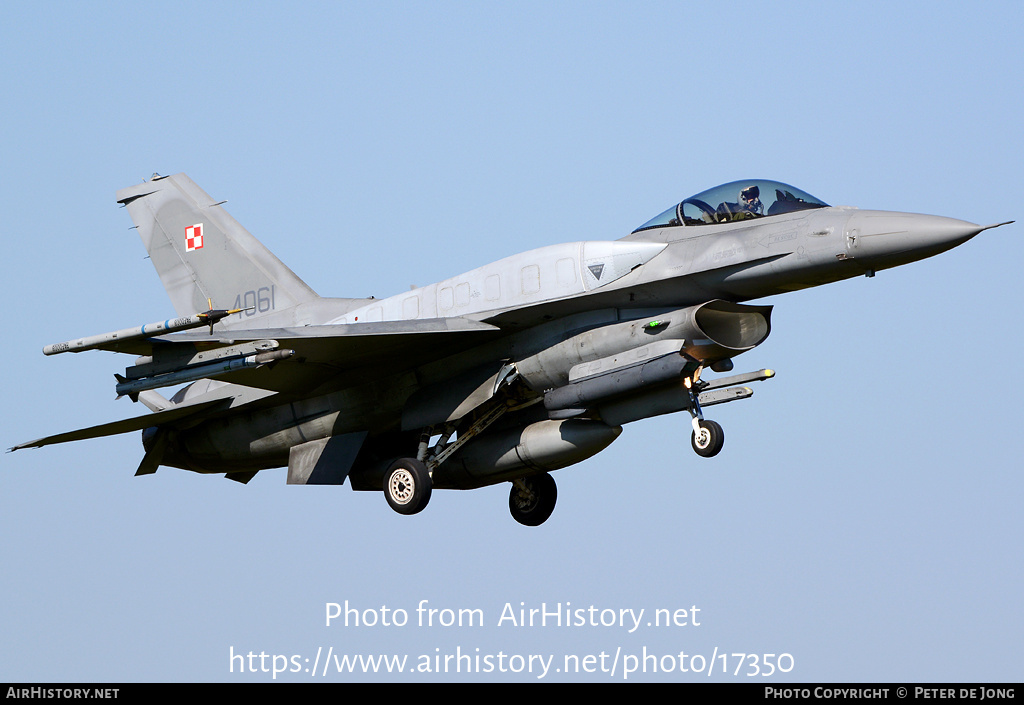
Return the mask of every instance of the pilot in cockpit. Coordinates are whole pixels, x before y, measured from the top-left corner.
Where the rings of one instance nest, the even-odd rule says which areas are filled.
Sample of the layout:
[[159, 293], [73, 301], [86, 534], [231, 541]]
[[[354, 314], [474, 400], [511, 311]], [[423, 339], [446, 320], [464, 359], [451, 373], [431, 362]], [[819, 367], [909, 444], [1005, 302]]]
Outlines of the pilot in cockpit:
[[764, 210], [763, 205], [759, 198], [759, 187], [756, 185], [752, 185], [741, 190], [739, 197], [739, 201], [742, 208], [747, 211], [756, 215], [764, 215]]

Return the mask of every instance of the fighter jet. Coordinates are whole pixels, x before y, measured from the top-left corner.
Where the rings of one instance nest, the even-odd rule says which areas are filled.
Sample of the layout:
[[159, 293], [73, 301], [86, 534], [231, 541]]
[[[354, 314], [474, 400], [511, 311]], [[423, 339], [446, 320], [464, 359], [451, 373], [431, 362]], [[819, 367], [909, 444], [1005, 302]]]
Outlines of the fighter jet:
[[[557, 487], [549, 472], [584, 461], [613, 443], [626, 424], [662, 414], [689, 412], [693, 451], [710, 458], [723, 448], [723, 427], [704, 417], [707, 407], [751, 397], [750, 383], [773, 377], [771, 369], [714, 378], [733, 370], [733, 359], [760, 344], [769, 336], [772, 307], [743, 302], [864, 275], [940, 254], [992, 227], [936, 216], [834, 207], [790, 185], [759, 179], [731, 182], [685, 199], [618, 240], [590, 240], [551, 245], [515, 255], [436, 283], [382, 299], [321, 298], [184, 174], [161, 176], [117, 192], [117, 202], [126, 206], [177, 313], [177, 318], [46, 346], [45, 355], [100, 349], [138, 356], [116, 380], [116, 394], [144, 404], [151, 413], [19, 444], [13, 450], [141, 430], [145, 453], [135, 475], [151, 474], [163, 466], [224, 475], [245, 484], [259, 471], [286, 466], [288, 484], [349, 484], [355, 490], [378, 491], [398, 514], [415, 514], [426, 508], [433, 489], [470, 489], [509, 481], [511, 515], [522, 524], [536, 527], [552, 515]], [[155, 390], [182, 385], [169, 399]]]

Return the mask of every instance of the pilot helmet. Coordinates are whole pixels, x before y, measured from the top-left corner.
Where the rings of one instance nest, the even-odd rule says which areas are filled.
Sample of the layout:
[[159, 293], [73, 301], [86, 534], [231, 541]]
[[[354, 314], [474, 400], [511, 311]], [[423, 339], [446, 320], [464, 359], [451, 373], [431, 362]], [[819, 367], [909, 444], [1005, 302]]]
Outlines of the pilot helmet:
[[739, 195], [740, 203], [748, 210], [752, 212], [759, 213], [763, 213], [763, 205], [759, 199], [759, 187], [755, 184], [742, 189]]

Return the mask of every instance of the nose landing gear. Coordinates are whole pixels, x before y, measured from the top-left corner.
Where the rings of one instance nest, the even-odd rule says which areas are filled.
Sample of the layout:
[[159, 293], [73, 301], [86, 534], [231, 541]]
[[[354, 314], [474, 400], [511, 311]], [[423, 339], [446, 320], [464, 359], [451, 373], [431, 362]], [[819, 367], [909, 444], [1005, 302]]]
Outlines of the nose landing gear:
[[719, 423], [704, 419], [699, 399], [699, 389], [694, 389], [703, 383], [699, 383], [699, 376], [702, 368], [698, 368], [692, 377], [684, 377], [684, 385], [689, 396], [690, 404], [688, 408], [690, 413], [693, 430], [691, 437], [691, 445], [694, 451], [702, 457], [713, 457], [721, 451], [724, 444], [724, 431]]
[[698, 420], [694, 418], [694, 430], [691, 436], [691, 444], [694, 451], [702, 457], [713, 457], [720, 452], [724, 444], [724, 432], [720, 424], [714, 421], [706, 420]]

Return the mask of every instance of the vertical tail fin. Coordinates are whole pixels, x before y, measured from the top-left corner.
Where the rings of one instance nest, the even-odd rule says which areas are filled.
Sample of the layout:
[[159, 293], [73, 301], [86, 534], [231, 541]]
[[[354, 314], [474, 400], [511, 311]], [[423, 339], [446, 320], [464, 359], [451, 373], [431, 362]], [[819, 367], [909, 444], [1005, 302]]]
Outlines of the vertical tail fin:
[[117, 192], [117, 201], [126, 206], [178, 315], [184, 316], [207, 310], [211, 301], [214, 308], [255, 308], [256, 315], [284, 309], [318, 298], [317, 294], [222, 208], [184, 174], [158, 178]]

